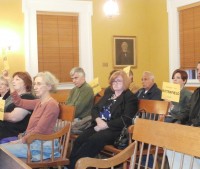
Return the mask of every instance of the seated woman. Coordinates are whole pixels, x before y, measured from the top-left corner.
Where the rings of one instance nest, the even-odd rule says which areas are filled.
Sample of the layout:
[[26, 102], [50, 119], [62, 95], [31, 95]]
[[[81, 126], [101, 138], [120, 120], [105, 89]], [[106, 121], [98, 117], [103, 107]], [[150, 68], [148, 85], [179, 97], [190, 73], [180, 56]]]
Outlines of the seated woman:
[[0, 99], [5, 100], [8, 98], [10, 94], [9, 89], [8, 83], [6, 79], [2, 76], [0, 76]]
[[73, 148], [70, 157], [70, 164], [69, 169], [74, 169], [76, 161], [80, 158], [85, 157], [94, 157], [102, 150], [105, 145], [109, 144], [113, 144], [114, 142], [120, 134], [122, 129], [124, 126], [123, 119], [127, 126], [132, 125], [132, 119], [136, 113], [138, 109], [138, 100], [136, 96], [127, 88], [129, 88], [130, 80], [127, 75], [124, 71], [116, 71], [110, 78], [109, 82], [112, 90], [112, 92], [108, 92], [104, 94], [104, 95], [99, 101], [92, 109], [91, 113], [93, 122], [92, 121], [92, 126], [87, 129], [75, 140]]
[[[34, 110], [28, 124], [28, 126], [22, 138], [12, 142], [5, 144], [0, 145], [2, 146], [13, 154], [18, 157], [25, 158], [27, 158], [27, 147], [26, 140], [28, 136], [35, 133], [42, 134], [52, 134], [53, 132], [54, 127], [59, 114], [59, 107], [58, 102], [51, 97], [50, 93], [51, 91], [55, 91], [58, 80], [49, 72], [39, 72], [34, 79], [34, 90], [35, 94], [38, 98], [39, 99], [31, 100], [21, 99], [19, 95], [15, 90], [14, 88], [14, 84], [9, 83], [11, 95], [15, 105], [22, 108]], [[39, 142], [35, 141], [31, 144], [31, 147], [38, 147], [38, 143]], [[6, 77], [6, 72], [5, 75]], [[44, 148], [45, 150], [45, 145]]]
[[168, 122], [175, 123], [173, 122], [180, 123], [181, 119], [181, 112], [183, 112], [186, 107], [186, 106], [189, 101], [192, 94], [191, 92], [184, 87], [187, 82], [188, 77], [187, 73], [183, 70], [179, 69], [177, 69], [173, 72], [172, 77], [174, 85], [175, 84], [179, 84], [181, 89], [180, 95], [180, 99], [178, 103], [176, 102], [171, 102], [169, 111], [169, 115], [165, 118], [165, 121]]
[[[5, 111], [4, 116], [4, 121], [0, 121], [0, 139], [2, 139], [8, 137], [18, 136], [18, 134], [24, 132], [26, 129], [28, 125], [29, 119], [31, 115], [32, 112], [33, 111], [22, 108], [19, 107], [14, 104], [10, 96], [5, 100], [5, 104], [4, 111]], [[13, 78], [12, 83], [14, 88], [19, 96], [24, 99], [28, 99], [32, 100], [35, 98], [34, 97], [31, 93], [32, 85], [32, 81], [30, 75], [26, 72], [17, 72], [13, 74]], [[8, 86], [8, 81], [7, 84]]]

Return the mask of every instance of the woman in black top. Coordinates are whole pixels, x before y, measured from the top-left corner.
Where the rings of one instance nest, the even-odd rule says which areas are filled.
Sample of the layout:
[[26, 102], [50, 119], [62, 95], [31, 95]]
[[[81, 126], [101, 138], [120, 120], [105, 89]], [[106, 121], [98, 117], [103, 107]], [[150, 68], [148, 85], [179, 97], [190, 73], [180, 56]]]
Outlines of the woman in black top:
[[102, 150], [105, 145], [109, 144], [113, 144], [116, 139], [120, 134], [121, 131], [124, 126], [122, 119], [122, 117], [128, 127], [132, 123], [132, 119], [136, 113], [138, 109], [138, 100], [136, 96], [129, 90], [130, 81], [128, 77], [124, 71], [117, 71], [111, 76], [109, 81], [112, 91], [106, 93], [101, 99], [93, 108], [91, 113], [93, 122], [91, 127], [87, 129], [75, 140], [71, 155], [70, 156], [70, 164], [69, 169], [74, 169], [77, 160], [83, 157], [94, 157]]
[[[11, 97], [10, 96], [5, 100], [4, 117], [4, 121], [0, 121], [0, 139], [8, 137], [18, 136], [18, 134], [23, 132], [26, 130], [32, 111], [17, 107], [16, 107], [12, 101]], [[34, 97], [31, 93], [32, 87], [32, 80], [30, 76], [27, 72], [17, 72], [13, 74], [13, 80], [12, 82], [14, 87], [22, 99], [29, 99], [31, 100], [35, 98]]]

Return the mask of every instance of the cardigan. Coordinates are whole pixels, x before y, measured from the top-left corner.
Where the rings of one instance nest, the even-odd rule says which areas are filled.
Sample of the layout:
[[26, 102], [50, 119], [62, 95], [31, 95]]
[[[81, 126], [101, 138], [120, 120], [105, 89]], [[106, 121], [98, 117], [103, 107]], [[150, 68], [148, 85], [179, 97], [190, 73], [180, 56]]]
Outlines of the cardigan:
[[54, 127], [59, 114], [60, 109], [59, 108], [58, 102], [52, 98], [48, 101], [42, 104], [41, 103], [40, 99], [30, 100], [21, 99], [17, 93], [16, 91], [12, 93], [11, 94], [11, 95], [15, 104], [20, 107], [27, 109], [32, 109], [33, 111], [31, 118], [30, 118], [28, 126], [26, 130], [25, 135], [22, 139], [22, 142], [25, 143], [27, 138], [29, 135], [34, 133], [41, 134], [52, 134], [53, 132]]

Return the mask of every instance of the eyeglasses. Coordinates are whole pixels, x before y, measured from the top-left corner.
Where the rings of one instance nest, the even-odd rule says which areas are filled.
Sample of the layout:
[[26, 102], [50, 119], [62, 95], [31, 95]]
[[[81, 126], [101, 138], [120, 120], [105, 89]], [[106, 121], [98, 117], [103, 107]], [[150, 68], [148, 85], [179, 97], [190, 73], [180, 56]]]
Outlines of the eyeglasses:
[[0, 83], [0, 86], [5, 86], [3, 85], [7, 86], [8, 85], [4, 83]]
[[117, 80], [112, 81], [112, 85], [114, 83], [118, 84], [123, 82], [123, 80], [115, 79]]
[[46, 85], [46, 84], [38, 82], [37, 83], [33, 83], [33, 86], [37, 86], [38, 87]]

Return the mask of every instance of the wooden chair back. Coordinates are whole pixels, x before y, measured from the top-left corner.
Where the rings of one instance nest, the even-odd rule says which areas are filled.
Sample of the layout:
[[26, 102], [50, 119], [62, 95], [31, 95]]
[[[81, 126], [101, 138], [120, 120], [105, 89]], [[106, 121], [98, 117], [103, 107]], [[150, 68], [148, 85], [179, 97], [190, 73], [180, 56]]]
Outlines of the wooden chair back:
[[85, 169], [89, 167], [104, 168], [110, 168], [118, 165], [124, 162], [131, 157], [134, 151], [135, 143], [131, 143], [128, 147], [115, 156], [111, 158], [107, 159], [99, 159], [91, 158], [87, 157], [79, 159], [76, 164], [75, 169]]
[[[60, 166], [66, 165], [69, 164], [69, 159], [67, 158], [67, 154], [69, 143], [71, 127], [71, 122], [73, 121], [75, 113], [75, 107], [62, 104], [61, 106], [60, 104], [60, 113], [55, 128], [55, 133], [48, 135], [36, 134], [30, 135], [28, 139], [27, 138], [28, 152], [27, 164], [33, 168], [47, 167]], [[55, 153], [54, 146], [55, 141], [58, 141], [58, 146], [57, 150], [58, 150], [60, 154], [60, 158], [56, 158], [52, 155], [51, 159], [45, 160], [43, 160], [43, 145], [46, 141], [51, 141], [51, 154]], [[40, 161], [36, 162], [32, 162], [31, 160], [31, 156], [30, 145], [34, 140], [41, 140], [41, 145], [40, 149], [41, 149], [40, 157]]]
[[94, 104], [96, 104], [102, 97], [103, 96], [97, 95], [94, 97]]
[[[140, 101], [139, 99], [139, 104], [140, 118], [155, 120], [159, 119], [157, 120], [163, 121], [165, 116], [167, 115], [169, 106], [169, 102], [165, 101], [151, 100], [147, 100], [141, 99]], [[106, 145], [103, 150], [102, 153], [103, 153], [109, 156], [112, 156], [119, 153], [121, 150], [116, 148], [112, 145]], [[132, 141], [132, 134], [134, 127], [134, 125], [132, 125], [129, 127], [130, 139], [130, 144]]]
[[71, 89], [66, 89], [62, 90], [58, 90], [54, 93], [51, 93], [51, 96], [61, 104], [64, 104], [66, 101], [70, 93]]
[[[148, 164], [148, 157], [152, 153], [151, 148], [154, 152], [154, 160], [153, 167], [154, 169], [157, 165], [158, 152], [159, 148], [163, 148], [164, 152], [161, 159], [162, 162], [159, 168], [162, 169], [164, 168], [165, 158], [166, 154], [168, 157], [169, 162], [170, 160], [169, 166], [170, 164], [170, 169], [182, 168], [182, 167], [187, 165], [184, 159], [182, 154], [186, 154], [192, 156], [191, 161], [187, 161], [189, 164], [198, 159], [193, 158], [195, 157], [200, 157], [200, 132], [199, 128], [170, 123], [166, 123], [162, 122], [143, 119], [137, 119], [134, 129], [133, 136], [137, 148], [135, 148], [134, 154], [131, 161], [131, 165], [130, 169], [140, 168], [141, 166], [142, 157], [143, 151], [147, 151], [144, 148], [144, 144], [148, 144], [147, 153], [147, 159], [145, 165], [146, 168]], [[177, 160], [178, 153], [181, 153], [181, 159]], [[175, 166], [175, 162], [180, 164], [179, 167]], [[169, 155], [170, 152], [173, 155]], [[191, 166], [190, 168], [192, 168], [192, 164]], [[200, 166], [200, 160], [199, 163]]]
[[165, 101], [151, 100], [146, 100], [143, 99], [139, 100], [139, 111], [141, 111], [142, 118], [148, 119], [157, 120], [157, 119], [162, 121], [164, 118], [168, 113], [169, 106], [169, 102]]

